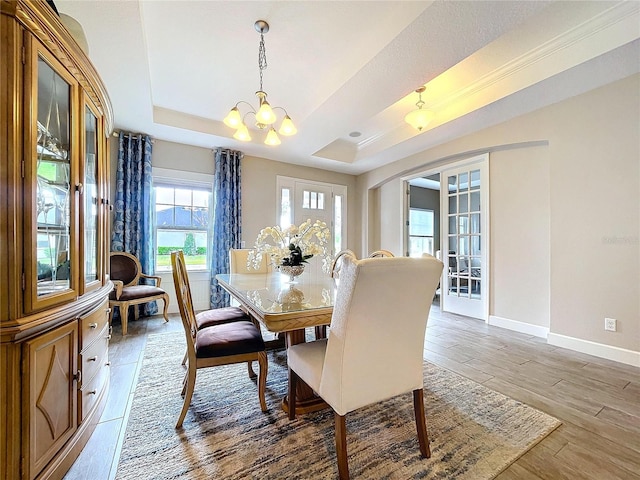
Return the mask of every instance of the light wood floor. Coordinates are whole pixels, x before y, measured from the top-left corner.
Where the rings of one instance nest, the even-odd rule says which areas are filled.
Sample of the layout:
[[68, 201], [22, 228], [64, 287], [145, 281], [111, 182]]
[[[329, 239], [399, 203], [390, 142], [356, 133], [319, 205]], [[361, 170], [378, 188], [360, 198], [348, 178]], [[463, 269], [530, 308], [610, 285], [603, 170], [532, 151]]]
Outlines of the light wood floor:
[[[640, 369], [549, 345], [542, 339], [487, 325], [478, 320], [443, 313], [434, 305], [429, 319], [425, 344], [425, 358], [432, 362], [554, 416], [562, 421], [562, 425], [498, 476], [498, 480], [534, 480], [583, 479], [587, 480], [640, 479]], [[111, 370], [111, 388], [106, 410], [90, 441], [64, 480], [103, 480], [115, 478], [121, 444], [148, 334], [182, 330], [180, 318], [174, 315], [166, 325], [161, 317], [129, 322], [129, 335], [122, 337], [119, 323], [115, 323], [110, 349]]]

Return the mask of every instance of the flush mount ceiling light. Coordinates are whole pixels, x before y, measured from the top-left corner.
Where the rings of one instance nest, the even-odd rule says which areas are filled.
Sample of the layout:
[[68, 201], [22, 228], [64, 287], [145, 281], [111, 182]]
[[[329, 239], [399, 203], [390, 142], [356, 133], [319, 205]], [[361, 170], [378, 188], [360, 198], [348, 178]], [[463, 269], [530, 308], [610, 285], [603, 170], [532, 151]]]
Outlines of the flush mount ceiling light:
[[[267, 67], [266, 51], [264, 41], [264, 34], [269, 31], [269, 24], [263, 20], [257, 20], [254, 25], [255, 29], [260, 35], [258, 62], [260, 81], [260, 89], [256, 92], [259, 102], [259, 106], [257, 112], [251, 104], [245, 101], [239, 101], [231, 110], [227, 116], [223, 119], [224, 124], [237, 130], [233, 136], [235, 139], [243, 141], [250, 141], [251, 139], [245, 120], [248, 115], [252, 115], [255, 119], [255, 126], [261, 130], [267, 130], [267, 134], [265, 138], [264, 143], [268, 145], [279, 145], [281, 142], [273, 126], [277, 120], [274, 110], [278, 109], [284, 111], [284, 117], [279, 128], [278, 133], [285, 136], [293, 135], [298, 131], [284, 108], [280, 107], [271, 107], [267, 100], [267, 94], [263, 89], [263, 72]], [[238, 107], [241, 104], [248, 106], [250, 110], [242, 116]]]
[[423, 86], [414, 91], [419, 94], [419, 101], [416, 103], [417, 109], [412, 111], [405, 116], [405, 121], [410, 125], [415, 128], [419, 131], [422, 131], [433, 119], [435, 115], [433, 111], [422, 108], [425, 104], [422, 100], [421, 95], [425, 90], [425, 86]]

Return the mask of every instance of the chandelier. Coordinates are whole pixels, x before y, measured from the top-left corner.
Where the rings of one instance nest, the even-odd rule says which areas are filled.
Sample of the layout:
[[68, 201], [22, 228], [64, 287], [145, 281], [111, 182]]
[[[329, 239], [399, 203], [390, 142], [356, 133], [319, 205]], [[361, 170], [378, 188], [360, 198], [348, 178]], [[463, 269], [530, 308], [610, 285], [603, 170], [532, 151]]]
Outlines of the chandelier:
[[410, 112], [405, 116], [405, 121], [410, 125], [415, 128], [419, 131], [422, 131], [433, 119], [435, 115], [433, 111], [422, 108], [425, 104], [421, 97], [422, 93], [426, 90], [425, 86], [421, 86], [421, 87], [414, 91], [419, 94], [419, 99], [417, 103], [416, 102], [417, 109]]
[[[276, 122], [277, 118], [274, 112], [275, 109], [283, 110], [285, 115], [278, 131], [281, 135], [288, 136], [294, 135], [297, 131], [291, 119], [284, 108], [280, 107], [271, 107], [267, 100], [267, 94], [263, 89], [263, 72], [267, 67], [266, 51], [264, 41], [264, 34], [269, 31], [269, 24], [263, 20], [257, 20], [254, 25], [257, 32], [260, 33], [260, 38], [258, 58], [258, 63], [260, 79], [260, 89], [255, 93], [258, 99], [259, 106], [257, 112], [251, 104], [245, 101], [240, 101], [232, 108], [227, 116], [223, 119], [224, 124], [236, 130], [234, 138], [241, 141], [250, 141], [251, 139], [248, 128], [245, 122], [246, 115], [252, 115], [255, 119], [255, 125], [258, 129], [267, 131], [264, 143], [268, 145], [279, 145], [281, 142], [273, 126]], [[241, 104], [248, 106], [250, 110], [242, 116], [238, 108]]]

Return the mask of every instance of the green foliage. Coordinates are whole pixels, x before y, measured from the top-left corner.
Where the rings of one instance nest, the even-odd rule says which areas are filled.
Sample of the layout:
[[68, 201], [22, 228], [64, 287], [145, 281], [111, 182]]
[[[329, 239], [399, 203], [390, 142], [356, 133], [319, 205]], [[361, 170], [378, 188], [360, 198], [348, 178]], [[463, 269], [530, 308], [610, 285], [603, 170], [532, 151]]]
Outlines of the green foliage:
[[[171, 247], [164, 246], [157, 248], [157, 255], [164, 256], [170, 255], [171, 251], [183, 250], [185, 255], [189, 255], [184, 248], [179, 246]], [[206, 255], [206, 247], [197, 247], [192, 255]]]
[[185, 237], [184, 248], [183, 253], [188, 256], [191, 255], [195, 255], [197, 250], [196, 247], [195, 238], [193, 234], [192, 233], [188, 233]]
[[158, 247], [157, 250], [157, 254], [160, 255], [169, 255], [173, 251], [181, 250], [183, 248], [178, 246], [174, 247], [168, 247], [164, 246], [166, 247]]

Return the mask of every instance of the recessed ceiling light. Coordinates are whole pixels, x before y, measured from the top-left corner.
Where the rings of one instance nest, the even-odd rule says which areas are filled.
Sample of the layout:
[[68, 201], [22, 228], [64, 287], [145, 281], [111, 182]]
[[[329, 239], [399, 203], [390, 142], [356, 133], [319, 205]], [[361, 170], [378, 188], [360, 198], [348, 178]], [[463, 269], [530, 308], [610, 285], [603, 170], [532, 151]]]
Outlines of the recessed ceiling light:
[[355, 137], [353, 138], [361, 136], [361, 132], [356, 131], [349, 133], [350, 138], [351, 137]]

